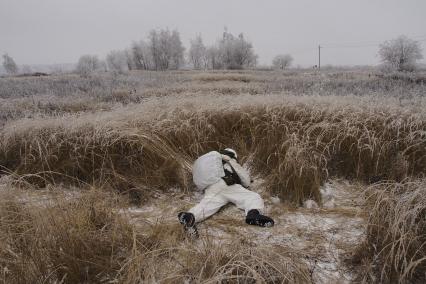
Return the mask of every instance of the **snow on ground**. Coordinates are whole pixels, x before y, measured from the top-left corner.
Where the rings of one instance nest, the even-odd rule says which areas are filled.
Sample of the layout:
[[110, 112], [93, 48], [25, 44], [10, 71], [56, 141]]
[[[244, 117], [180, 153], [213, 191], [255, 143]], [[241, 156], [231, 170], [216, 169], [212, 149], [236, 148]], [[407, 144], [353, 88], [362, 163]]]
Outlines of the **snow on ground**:
[[59, 185], [54, 186], [50, 185], [44, 189], [38, 189], [36, 190], [32, 188], [30, 189], [20, 188], [14, 184], [14, 180], [12, 176], [5, 175], [5, 176], [0, 177], [0, 198], [5, 199], [6, 196], [10, 198], [14, 198], [23, 204], [29, 204], [32, 206], [41, 206], [43, 207], [50, 206], [57, 203], [58, 200], [71, 200], [80, 196], [81, 190], [75, 187], [66, 187]]
[[[293, 208], [280, 201], [278, 197], [270, 196], [264, 192], [258, 191], [265, 198], [266, 213], [275, 219], [276, 225], [271, 228], [263, 228], [246, 225], [243, 212], [230, 203], [212, 217], [198, 225], [198, 229], [201, 236], [209, 236], [215, 241], [221, 243], [231, 243], [237, 241], [252, 246], [260, 245], [265, 246], [282, 246], [301, 252], [310, 269], [311, 275], [315, 283], [351, 283], [355, 276], [343, 263], [350, 253], [352, 249], [364, 239], [365, 225], [362, 197], [360, 197], [361, 187], [341, 180], [334, 180], [325, 184], [321, 189], [323, 204], [315, 206], [311, 205], [298, 208]], [[184, 193], [175, 189], [171, 189], [167, 192], [154, 192], [155, 198], [151, 199], [146, 205], [124, 209], [120, 211], [126, 216], [138, 227], [159, 223], [178, 223], [177, 214], [181, 211], [186, 211], [203, 197], [200, 192], [190, 192]], [[11, 187], [11, 181], [6, 177], [1, 177], [0, 182], [0, 193], [4, 195], [12, 194], [18, 197], [20, 201], [38, 206], [47, 206], [55, 202], [57, 197], [76, 198], [79, 194], [79, 190], [57, 190], [53, 188], [42, 190], [24, 190]], [[257, 181], [253, 188], [261, 188], [261, 182]]]
[[[291, 248], [301, 252], [310, 268], [312, 278], [315, 283], [349, 283], [353, 281], [355, 276], [342, 263], [353, 248], [363, 240], [365, 229], [364, 212], [362, 208], [362, 200], [359, 196], [360, 188], [345, 181], [333, 181], [324, 185], [321, 191], [323, 195], [323, 200], [327, 207], [323, 206], [307, 208], [292, 208], [280, 203], [277, 197], [268, 197], [264, 194], [267, 214], [271, 215], [275, 219], [276, 225], [272, 228], [261, 228], [247, 225], [244, 220], [244, 212], [238, 209], [233, 205], [228, 205], [212, 217], [198, 225], [198, 229], [201, 236], [210, 236], [214, 240], [220, 243], [231, 243], [236, 240], [252, 245], [273, 246], [282, 246]], [[203, 197], [200, 193], [183, 193], [172, 190], [167, 193], [158, 193], [157, 198], [147, 205], [140, 208], [129, 208], [126, 212], [135, 224], [142, 226], [147, 223], [153, 224], [158, 222], [167, 223], [178, 222], [177, 217], [178, 212], [187, 210]]]

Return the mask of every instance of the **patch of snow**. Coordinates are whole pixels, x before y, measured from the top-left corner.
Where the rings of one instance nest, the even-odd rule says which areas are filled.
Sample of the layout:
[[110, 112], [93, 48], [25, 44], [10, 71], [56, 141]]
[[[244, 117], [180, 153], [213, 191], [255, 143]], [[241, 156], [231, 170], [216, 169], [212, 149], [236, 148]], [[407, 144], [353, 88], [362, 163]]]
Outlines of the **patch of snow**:
[[279, 204], [281, 202], [280, 198], [276, 196], [272, 196], [271, 198], [270, 196], [270, 199], [273, 205], [274, 204]]
[[[305, 257], [304, 259], [312, 272], [312, 279], [314, 283], [349, 283], [354, 280], [355, 276], [348, 272], [343, 263], [344, 258], [349, 250], [361, 242], [365, 236], [365, 221], [362, 214], [363, 210], [354, 199], [353, 185], [333, 181], [324, 185], [321, 189], [324, 209], [320, 209], [317, 203], [312, 200], [305, 201], [304, 208], [288, 208], [277, 196], [268, 197], [268, 212], [275, 221], [275, 226], [271, 228], [263, 228], [247, 225], [244, 219], [244, 212], [233, 205], [226, 206], [212, 217], [197, 225], [201, 239], [194, 244], [203, 243], [203, 236], [210, 236], [213, 241], [219, 243], [231, 243], [238, 240], [264, 246], [281, 246], [300, 251]], [[181, 210], [186, 210], [197, 203], [203, 197], [202, 193], [197, 191], [189, 193], [172, 195], [168, 194], [163, 194], [149, 204], [138, 208], [130, 208], [126, 210], [131, 213], [132, 223], [143, 225], [155, 223], [160, 218], [162, 222], [172, 223], [177, 222], [176, 214]], [[340, 208], [354, 212], [354, 214], [339, 214]], [[262, 188], [256, 188], [256, 192], [261, 192]], [[336, 208], [332, 211], [327, 211], [331, 208]]]
[[331, 196], [333, 196], [334, 188], [333, 188], [331, 183], [325, 183], [323, 187], [320, 188], [320, 192], [322, 196], [323, 200], [325, 197], [326, 199], [330, 197]]
[[152, 206], [146, 206], [142, 207], [131, 207], [124, 210], [120, 210], [120, 212], [126, 213], [125, 212], [132, 214], [141, 214], [153, 212], [156, 208]]
[[309, 209], [315, 209], [319, 208], [318, 204], [313, 200], [312, 199], [308, 199], [303, 202], [303, 207]]
[[331, 183], [326, 183], [320, 190], [320, 191], [322, 198], [323, 203], [323, 207], [329, 209], [335, 208], [335, 188], [332, 187]]
[[332, 198], [328, 200], [323, 203], [323, 207], [329, 209], [335, 208], [335, 202], [334, 198]]

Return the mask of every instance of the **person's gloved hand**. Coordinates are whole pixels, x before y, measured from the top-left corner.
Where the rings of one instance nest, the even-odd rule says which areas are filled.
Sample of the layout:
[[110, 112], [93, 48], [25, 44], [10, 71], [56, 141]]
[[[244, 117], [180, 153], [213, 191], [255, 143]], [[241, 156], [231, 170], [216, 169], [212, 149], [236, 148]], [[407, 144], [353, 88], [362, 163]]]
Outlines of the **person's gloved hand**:
[[226, 162], [229, 162], [231, 159], [232, 158], [227, 155], [222, 154], [221, 157], [222, 155], [222, 160]]

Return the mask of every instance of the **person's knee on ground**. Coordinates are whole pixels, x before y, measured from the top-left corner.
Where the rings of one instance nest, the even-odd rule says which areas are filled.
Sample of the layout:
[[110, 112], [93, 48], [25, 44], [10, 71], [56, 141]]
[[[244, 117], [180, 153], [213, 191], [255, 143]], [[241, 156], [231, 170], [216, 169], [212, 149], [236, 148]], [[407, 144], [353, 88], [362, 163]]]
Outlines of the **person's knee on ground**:
[[249, 191], [247, 192], [249, 193], [248, 195], [244, 202], [244, 207], [246, 214], [252, 209], [258, 209], [259, 211], [263, 211], [264, 207], [264, 202], [262, 197], [257, 192]]
[[205, 191], [205, 195], [202, 200], [188, 211], [188, 212], [193, 214], [195, 218], [195, 223], [200, 222], [208, 218], [220, 210], [220, 208], [227, 204], [228, 200], [223, 196], [222, 192], [227, 190], [227, 186], [223, 181], [219, 181], [218, 183], [211, 186]]
[[274, 220], [268, 216], [262, 215], [258, 209], [252, 209], [250, 210], [249, 210], [246, 216], [246, 223], [250, 225], [255, 225], [263, 227], [270, 227], [274, 226]]

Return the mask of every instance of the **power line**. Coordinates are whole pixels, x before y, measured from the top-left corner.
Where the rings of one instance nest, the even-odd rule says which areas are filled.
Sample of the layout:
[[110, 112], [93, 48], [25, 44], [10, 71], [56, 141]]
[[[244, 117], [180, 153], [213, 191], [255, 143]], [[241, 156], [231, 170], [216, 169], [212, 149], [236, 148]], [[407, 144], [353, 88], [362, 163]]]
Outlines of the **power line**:
[[[365, 41], [346, 43], [328, 43], [322, 44], [321, 43], [320, 48], [332, 49], [345, 48], [360, 48], [373, 47], [377, 47], [381, 44], [387, 40], [382, 40], [384, 41]], [[292, 55], [297, 54], [301, 54], [314, 52], [319, 49], [317, 48], [319, 47], [313, 48], [308, 48], [292, 49], [294, 50], [287, 52]], [[415, 38], [417, 42], [425, 42], [426, 40], [426, 34], [424, 35], [409, 36], [409, 38]]]
[[[383, 42], [384, 41], [380, 42], [374, 42], [376, 43], [368, 42], [370, 43], [364, 42], [362, 45], [361, 43], [355, 44], [328, 44], [324, 46], [325, 45], [318, 45], [318, 69], [320, 69], [321, 63], [321, 48], [331, 49], [338, 48], [357, 48], [372, 47], [376, 47], [380, 46]], [[417, 43], [418, 42], [426, 42], [426, 35], [423, 35], [419, 36], [413, 36], [409, 38], [416, 38]]]
[[376, 43], [374, 44], [367, 44], [349, 45], [324, 45], [321, 47], [326, 48], [354, 48], [371, 47], [375, 47], [380, 45], [380, 43]]
[[[376, 47], [381, 46], [379, 45], [383, 43], [381, 42], [382, 43], [368, 44], [350, 45], [323, 45], [322, 48], [357, 48], [372, 47]], [[418, 40], [415, 41], [419, 42], [425, 42], [426, 40], [426, 38]]]
[[306, 48], [302, 49], [294, 50], [287, 53], [294, 55], [295, 54], [301, 54], [311, 52], [317, 49], [315, 48]]
[[[368, 41], [346, 44], [335, 44], [337, 43], [331, 44], [332, 43], [325, 44], [321, 44], [316, 48], [306, 48], [297, 50], [293, 50], [293, 51], [288, 53], [293, 55], [295, 55], [293, 54], [309, 53], [313, 52], [318, 49], [318, 69], [320, 69], [321, 63], [321, 49], [325, 48], [328, 49], [350, 48], [357, 48], [376, 47], [380, 46], [385, 40], [382, 41]], [[426, 35], [418, 35], [416, 36], [411, 36], [408, 38], [416, 39], [417, 42], [426, 42]]]
[[[331, 43], [322, 45], [322, 48], [357, 48], [370, 47], [374, 47], [378, 46], [384, 42], [385, 41], [370, 41], [368, 42], [361, 42], [346, 44], [333, 44]], [[417, 36], [413, 36], [409, 38], [415, 38], [417, 42], [422, 42], [426, 41], [426, 35], [421, 35]]]
[[[322, 49], [336, 49], [343, 48], [341, 49], [352, 48], [358, 48], [377, 47], [385, 41], [363, 41], [365, 42], [339, 43], [341, 44], [335, 43], [321, 44], [320, 47]], [[297, 54], [311, 53], [317, 50], [318, 50], [318, 46], [317, 48], [306, 48], [298, 49], [291, 51], [287, 52], [292, 55]], [[409, 37], [412, 38], [416, 38], [417, 43], [418, 42], [426, 42], [426, 35], [420, 35], [416, 36]]]

